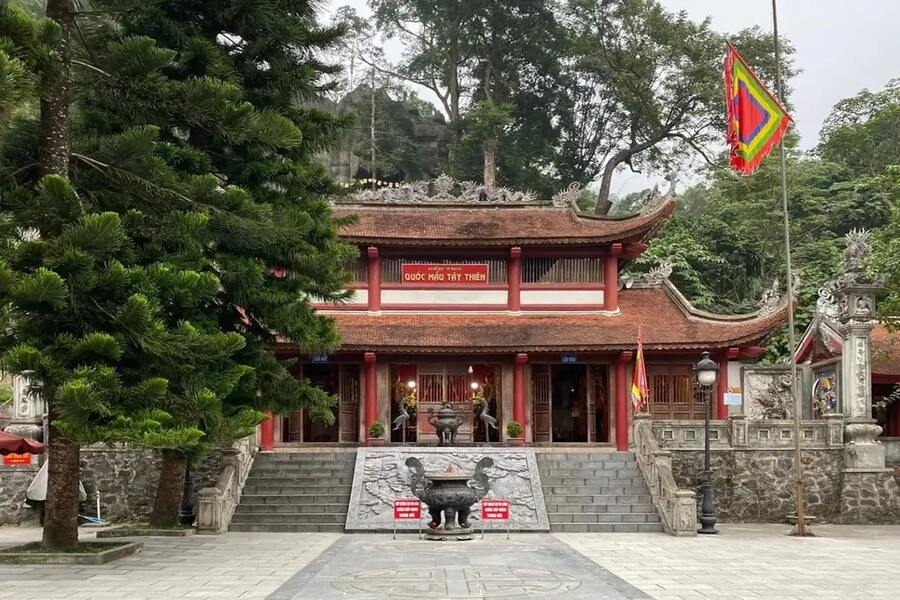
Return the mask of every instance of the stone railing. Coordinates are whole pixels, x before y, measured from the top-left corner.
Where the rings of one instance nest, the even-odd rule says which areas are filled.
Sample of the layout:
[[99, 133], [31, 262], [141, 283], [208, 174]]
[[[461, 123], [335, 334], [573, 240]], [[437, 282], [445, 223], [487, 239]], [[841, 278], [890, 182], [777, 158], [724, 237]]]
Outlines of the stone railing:
[[675, 536], [691, 536], [697, 534], [697, 508], [695, 491], [677, 488], [672, 469], [672, 455], [670, 451], [660, 449], [654, 433], [649, 414], [640, 414], [635, 416], [634, 425], [634, 433], [637, 461], [641, 472], [650, 489], [653, 501], [658, 511], [665, 531]]
[[223, 451], [222, 461], [223, 465], [222, 471], [215, 486], [201, 489], [198, 495], [197, 506], [197, 533], [221, 534], [227, 530], [241, 496], [244, 485], [253, 463], [258, 447], [255, 433], [238, 441], [229, 449]]
[[[761, 419], [748, 419], [743, 415], [731, 415], [727, 421], [710, 421], [710, 446], [713, 451], [720, 449], [793, 449], [794, 424], [792, 420]], [[700, 420], [691, 421], [656, 420], [651, 425], [655, 439], [664, 448], [676, 450], [689, 450], [702, 449], [704, 444], [704, 422]], [[816, 420], [800, 420], [800, 439], [802, 448], [813, 449], [840, 449], [843, 445], [843, 416], [839, 414], [830, 414]]]

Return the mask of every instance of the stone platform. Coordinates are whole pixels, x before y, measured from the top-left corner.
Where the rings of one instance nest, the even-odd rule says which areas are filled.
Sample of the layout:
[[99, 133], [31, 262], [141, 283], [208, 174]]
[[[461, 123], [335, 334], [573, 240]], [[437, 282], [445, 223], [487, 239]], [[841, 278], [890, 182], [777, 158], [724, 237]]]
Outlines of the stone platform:
[[[347, 532], [388, 531], [394, 529], [392, 502], [396, 499], [413, 497], [409, 487], [410, 472], [404, 462], [410, 457], [418, 458], [428, 473], [445, 471], [450, 465], [464, 473], [474, 473], [476, 462], [486, 455], [494, 460], [494, 466], [486, 470], [491, 486], [486, 498], [508, 499], [510, 503], [510, 515], [509, 528], [514, 531], [549, 531], [549, 523], [534, 449], [506, 447], [391, 447], [386, 448], [360, 448], [357, 454], [353, 482], [345, 528]], [[470, 520], [474, 528], [481, 529], [480, 502], [473, 507]], [[396, 530], [417, 530], [420, 524], [413, 521], [397, 521]], [[506, 522], [485, 522], [485, 529], [507, 529]], [[422, 527], [427, 526], [428, 514], [423, 510]]]

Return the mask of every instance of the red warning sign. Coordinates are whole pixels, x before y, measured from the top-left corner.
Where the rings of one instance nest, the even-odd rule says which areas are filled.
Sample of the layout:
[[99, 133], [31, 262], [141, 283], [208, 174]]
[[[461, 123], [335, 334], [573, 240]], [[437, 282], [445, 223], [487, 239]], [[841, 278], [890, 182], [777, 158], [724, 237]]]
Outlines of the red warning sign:
[[394, 520], [421, 520], [421, 502], [417, 499], [395, 499], [393, 502], [393, 514]]
[[509, 500], [503, 499], [487, 499], [482, 500], [481, 513], [482, 520], [490, 520], [507, 521], [509, 518]]

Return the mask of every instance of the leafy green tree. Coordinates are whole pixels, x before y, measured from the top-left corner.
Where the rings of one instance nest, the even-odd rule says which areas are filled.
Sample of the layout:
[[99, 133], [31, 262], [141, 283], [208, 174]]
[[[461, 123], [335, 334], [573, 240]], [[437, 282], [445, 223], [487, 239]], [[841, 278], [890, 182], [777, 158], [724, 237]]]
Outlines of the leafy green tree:
[[[766, 81], [772, 72], [774, 48], [769, 34], [753, 28], [729, 37], [713, 31], [708, 20], [694, 23], [685, 13], [670, 13], [656, 0], [625, 0], [614, 2], [572, 0], [566, 3], [563, 23], [571, 35], [573, 48], [569, 70], [572, 83], [568, 88], [567, 110], [561, 115], [561, 141], [557, 167], [565, 178], [585, 183], [600, 178], [596, 212], [606, 214], [612, 206], [609, 197], [613, 174], [625, 165], [633, 170], [650, 169], [670, 174], [688, 167], [696, 156], [714, 163], [714, 148], [723, 140], [725, 124], [722, 90], [722, 63], [726, 38], [734, 43]], [[792, 73], [789, 58], [794, 49], [785, 44], [787, 79]]]
[[823, 159], [843, 164], [858, 175], [880, 176], [888, 165], [897, 164], [900, 156], [900, 78], [889, 81], [883, 90], [876, 92], [864, 90], [855, 96], [840, 101], [826, 119], [820, 135], [821, 141], [817, 150]]
[[554, 117], [556, 99], [559, 95], [561, 50], [565, 45], [565, 37], [557, 22], [552, 3], [543, 0], [484, 2], [470, 0], [450, 3], [427, 0], [376, 0], [371, 3], [378, 26], [387, 38], [400, 40], [406, 49], [398, 64], [380, 70], [400, 80], [419, 85], [435, 94], [448, 117], [449, 131], [449, 169], [456, 177], [482, 179], [486, 182], [549, 190], [547, 171], [553, 152], [555, 136]]

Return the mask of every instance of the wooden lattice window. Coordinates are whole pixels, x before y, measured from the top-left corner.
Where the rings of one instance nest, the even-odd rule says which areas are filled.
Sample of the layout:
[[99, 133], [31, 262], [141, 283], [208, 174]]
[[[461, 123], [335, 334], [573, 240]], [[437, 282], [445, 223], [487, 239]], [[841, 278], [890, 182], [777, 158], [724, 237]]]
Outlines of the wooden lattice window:
[[522, 260], [522, 283], [531, 284], [552, 284], [556, 283], [569, 284], [598, 284], [603, 282], [603, 266], [601, 258], [597, 257], [556, 258], [552, 257], [532, 257]]

